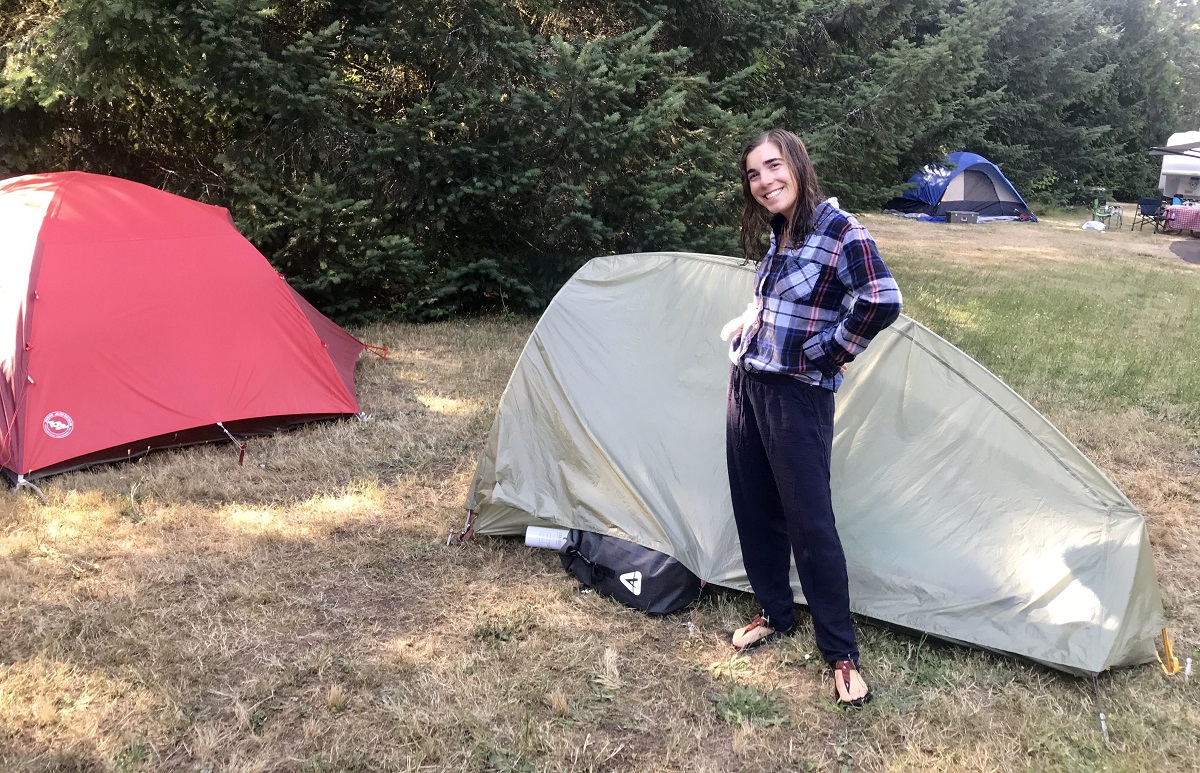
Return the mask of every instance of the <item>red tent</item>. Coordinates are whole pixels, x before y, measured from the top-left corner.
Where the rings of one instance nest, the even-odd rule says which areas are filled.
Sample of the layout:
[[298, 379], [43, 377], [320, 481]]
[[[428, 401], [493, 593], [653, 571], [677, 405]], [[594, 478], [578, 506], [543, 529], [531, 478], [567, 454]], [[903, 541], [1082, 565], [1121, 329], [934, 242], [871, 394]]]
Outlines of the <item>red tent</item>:
[[11, 178], [0, 182], [0, 469], [15, 482], [138, 455], [149, 450], [272, 431], [304, 422], [357, 413], [353, 366], [364, 345], [304, 301], [235, 228], [227, 211], [122, 179], [76, 171]]

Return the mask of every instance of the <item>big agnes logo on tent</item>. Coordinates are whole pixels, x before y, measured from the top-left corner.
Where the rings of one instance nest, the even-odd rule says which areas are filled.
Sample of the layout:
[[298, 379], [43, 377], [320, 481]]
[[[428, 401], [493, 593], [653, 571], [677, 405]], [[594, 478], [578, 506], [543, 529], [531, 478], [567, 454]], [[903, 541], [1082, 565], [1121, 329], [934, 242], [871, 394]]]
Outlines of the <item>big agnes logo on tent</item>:
[[48, 436], [55, 439], [61, 439], [67, 437], [73, 431], [74, 425], [73, 419], [66, 413], [58, 411], [52, 411], [43, 420], [43, 429]]

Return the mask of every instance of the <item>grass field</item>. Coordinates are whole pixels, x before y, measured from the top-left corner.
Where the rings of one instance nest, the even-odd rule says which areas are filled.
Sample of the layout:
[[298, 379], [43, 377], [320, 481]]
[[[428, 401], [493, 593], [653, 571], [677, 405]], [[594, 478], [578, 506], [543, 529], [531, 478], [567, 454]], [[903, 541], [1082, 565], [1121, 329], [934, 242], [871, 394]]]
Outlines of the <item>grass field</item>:
[[[461, 527], [465, 496], [493, 411], [533, 320], [493, 318], [426, 326], [381, 326], [355, 331], [367, 341], [392, 348], [388, 361], [364, 356], [358, 371], [360, 401], [372, 420], [328, 424], [251, 442], [245, 466], [223, 445], [181, 450], [46, 480], [44, 501], [26, 492], [0, 496], [0, 771], [617, 771], [906, 770], [1200, 771], [1200, 688], [1147, 665], [1083, 680], [990, 654], [860, 625], [864, 664], [878, 699], [863, 711], [845, 714], [831, 705], [831, 684], [815, 659], [810, 631], [748, 657], [732, 655], [722, 637], [756, 609], [749, 595], [719, 591], [682, 614], [657, 620], [581, 592], [550, 553], [486, 537], [447, 549], [446, 534]], [[1188, 241], [1145, 232], [1097, 233], [1077, 230], [1082, 218], [955, 228], [866, 216], [905, 293], [908, 312], [970, 353], [1016, 388], [1082, 448], [1139, 506], [1147, 517], [1168, 618], [1180, 655], [1200, 659], [1200, 356], [1200, 267], [1178, 257]]]

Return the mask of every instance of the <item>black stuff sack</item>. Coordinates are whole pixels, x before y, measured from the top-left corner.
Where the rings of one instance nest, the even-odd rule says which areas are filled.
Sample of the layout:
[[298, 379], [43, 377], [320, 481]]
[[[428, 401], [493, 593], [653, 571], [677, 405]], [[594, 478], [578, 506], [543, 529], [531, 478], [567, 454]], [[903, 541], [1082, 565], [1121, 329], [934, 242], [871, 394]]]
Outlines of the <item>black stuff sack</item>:
[[634, 608], [656, 615], [667, 614], [681, 609], [699, 599], [704, 583], [684, 565], [674, 558], [657, 551], [617, 538], [579, 530], [571, 530], [566, 543], [559, 551], [564, 568], [590, 588]]

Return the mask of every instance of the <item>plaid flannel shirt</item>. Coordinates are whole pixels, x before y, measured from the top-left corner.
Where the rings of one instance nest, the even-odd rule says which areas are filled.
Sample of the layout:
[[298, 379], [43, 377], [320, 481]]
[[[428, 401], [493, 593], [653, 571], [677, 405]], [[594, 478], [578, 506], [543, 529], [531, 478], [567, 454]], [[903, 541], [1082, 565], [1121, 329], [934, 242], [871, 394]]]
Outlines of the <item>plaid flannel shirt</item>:
[[898, 318], [902, 303], [901, 293], [869, 233], [854, 217], [825, 200], [814, 212], [814, 229], [801, 246], [778, 248], [784, 218], [778, 214], [773, 221], [770, 248], [757, 269], [754, 318], [731, 343], [733, 360], [749, 370], [788, 374], [835, 392], [842, 382], [841, 367], [854, 359], [878, 333]]

